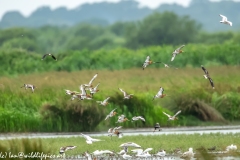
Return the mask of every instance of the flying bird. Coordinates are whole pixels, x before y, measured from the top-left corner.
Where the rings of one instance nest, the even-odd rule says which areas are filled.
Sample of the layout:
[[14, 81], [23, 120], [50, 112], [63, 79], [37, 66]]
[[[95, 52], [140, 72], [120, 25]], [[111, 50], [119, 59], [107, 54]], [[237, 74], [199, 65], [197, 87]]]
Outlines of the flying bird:
[[147, 56], [145, 61], [142, 66], [143, 70], [149, 65], [153, 63], [162, 63], [160, 62], [154, 62], [150, 60], [150, 56]]
[[[173, 65], [166, 64], [162, 62], [161, 62], [164, 66], [166, 68], [171, 68], [172, 66]], [[176, 69], [177, 69], [179, 68], [173, 67]]]
[[31, 84], [24, 84], [21, 88], [25, 87], [25, 89], [30, 88], [31, 88], [33, 94], [34, 91], [37, 87]]
[[163, 98], [168, 95], [164, 94], [163, 95], [164, 89], [165, 88], [160, 87], [159, 91], [158, 92], [153, 98], [152, 100], [154, 100], [156, 98]]
[[44, 60], [46, 56], [50, 56], [55, 60], [57, 61], [57, 58], [53, 55], [50, 53], [46, 53], [48, 54], [44, 54], [42, 58], [42, 60]]
[[167, 117], [168, 115], [168, 121], [170, 120], [174, 121], [172, 120], [177, 120], [177, 118], [178, 120], [177, 115], [181, 113], [181, 110], [179, 110], [174, 116], [170, 116], [170, 115], [164, 112], [163, 112]]
[[109, 101], [110, 97], [108, 97], [103, 101], [96, 101], [96, 102], [101, 104], [99, 105], [106, 106], [108, 103], [108, 99]]
[[66, 147], [61, 147], [59, 153], [61, 154], [65, 153], [65, 151], [74, 149], [78, 146], [64, 146]]
[[122, 116], [118, 116], [118, 121], [115, 123], [122, 123], [126, 121], [129, 121], [128, 118], [125, 117], [125, 115], [120, 115]]
[[88, 84], [84, 84], [84, 86], [90, 88], [88, 87], [92, 87], [92, 82], [97, 78], [98, 74], [95, 74], [91, 80], [90, 80]]
[[92, 144], [94, 142], [101, 141], [103, 140], [91, 138], [90, 136], [86, 135], [81, 133], [81, 134], [86, 140], [87, 145], [88, 144]]
[[105, 120], [106, 120], [111, 117], [112, 117], [118, 113], [114, 111], [118, 108], [116, 108], [114, 109], [106, 116]]
[[119, 146], [120, 147], [130, 147], [141, 148], [141, 146], [133, 142], [126, 142], [128, 143], [124, 143]]
[[108, 131], [108, 136], [111, 136], [111, 139], [113, 135], [115, 135], [119, 137], [117, 138], [122, 138], [123, 135], [122, 132], [118, 131], [122, 128], [122, 126], [118, 126], [120, 127], [110, 128]]
[[205, 75], [203, 75], [205, 79], [209, 79], [209, 81], [213, 89], [215, 88], [214, 85], [212, 78], [210, 76], [208, 71], [201, 65], [202, 70], [205, 72]]
[[93, 89], [93, 87], [89, 88], [90, 92], [90, 93], [92, 96], [100, 90], [97, 89], [100, 84], [99, 82]]
[[134, 121], [141, 120], [145, 122], [145, 119], [141, 116], [136, 116], [132, 117], [132, 123]]
[[128, 94], [123, 90], [120, 88], [119, 89], [124, 95], [124, 99], [129, 99], [133, 97], [133, 94]]
[[173, 61], [175, 59], [176, 55], [180, 54], [181, 53], [185, 51], [180, 50], [186, 45], [183, 45], [181, 46], [175, 50], [174, 50], [172, 54], [172, 58], [171, 61]]
[[219, 14], [220, 17], [222, 17], [222, 21], [221, 19], [220, 23], [227, 24], [231, 26], [232, 26], [232, 22], [228, 21], [226, 16]]

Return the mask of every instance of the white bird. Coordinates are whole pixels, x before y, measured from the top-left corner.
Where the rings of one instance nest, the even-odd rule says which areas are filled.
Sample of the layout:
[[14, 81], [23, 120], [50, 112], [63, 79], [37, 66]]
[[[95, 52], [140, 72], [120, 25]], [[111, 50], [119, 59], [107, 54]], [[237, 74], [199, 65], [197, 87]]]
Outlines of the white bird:
[[100, 90], [97, 89], [100, 84], [99, 82], [93, 89], [93, 87], [89, 88], [90, 92], [90, 93], [92, 96]]
[[92, 160], [92, 156], [87, 152], [84, 152], [84, 156], [88, 157], [87, 158], [87, 160]]
[[72, 95], [79, 94], [79, 92], [75, 91], [67, 90], [65, 89], [66, 94], [68, 95]]
[[226, 147], [226, 151], [232, 151], [237, 150], [237, 146], [232, 144]]
[[59, 153], [62, 154], [65, 152], [65, 151], [74, 149], [78, 146], [64, 146], [66, 147], [61, 147]]
[[[164, 64], [166, 63], [161, 62], [164, 66], [165, 68], [169, 68], [173, 65]], [[176, 69], [179, 69], [177, 68], [173, 67]]]
[[121, 155], [128, 152], [128, 147], [126, 146], [122, 148], [124, 149], [119, 152], [116, 154], [120, 154]]
[[163, 112], [167, 117], [168, 115], [168, 121], [171, 120], [177, 120], [179, 118], [175, 117], [182, 112], [181, 111], [180, 109], [174, 116], [170, 116], [170, 115], [164, 112]]
[[[92, 96], [86, 93], [86, 91], [84, 85], [80, 85], [81, 94], [77, 96], [81, 96], [80, 97], [81, 100], [88, 99], [92, 99]], [[75, 96], [74, 94], [73, 96]]]
[[220, 23], [227, 24], [231, 26], [232, 26], [232, 22], [228, 21], [226, 16], [219, 14], [220, 17], [222, 17], [222, 21], [221, 19]]
[[164, 89], [165, 88], [161, 87], [160, 88], [158, 92], [153, 98], [152, 100], [154, 100], [156, 98], [163, 98], [168, 95], [164, 94], [163, 95]]
[[37, 87], [31, 84], [25, 84], [20, 88], [24, 87], [26, 88], [24, 89], [31, 88], [33, 94], [35, 88], [37, 88]]
[[175, 59], [176, 55], [180, 54], [181, 53], [185, 51], [180, 50], [186, 45], [183, 45], [181, 46], [175, 50], [174, 50], [172, 54], [172, 58], [171, 61], [173, 61]]
[[189, 148], [189, 150], [185, 152], [181, 155], [181, 158], [193, 158], [194, 157], [193, 148]]
[[87, 145], [88, 144], [92, 144], [92, 142], [102, 141], [103, 140], [91, 138], [90, 136], [86, 135], [85, 135], [81, 133], [81, 134], [86, 140]]
[[141, 120], [145, 122], [145, 119], [141, 116], [134, 116], [133, 118], [132, 116], [132, 121], [134, 121]]
[[108, 97], [103, 101], [96, 101], [96, 102], [101, 104], [99, 105], [106, 106], [108, 103], [108, 99], [109, 101], [110, 97]]
[[107, 120], [107, 119], [112, 117], [118, 113], [114, 111], [118, 108], [116, 108], [114, 109], [106, 116], [105, 120]]
[[156, 156], [162, 157], [166, 156], [166, 151], [164, 150], [163, 150], [159, 151], [159, 152], [154, 155]]
[[141, 148], [141, 146], [135, 143], [131, 142], [126, 142], [128, 143], [124, 143], [119, 146], [119, 147], [123, 147], [127, 146], [128, 147], [132, 147]]
[[115, 123], [122, 123], [126, 121], [129, 121], [128, 118], [125, 117], [125, 115], [122, 115], [118, 116], [118, 121]]
[[137, 153], [136, 156], [137, 157], [145, 158], [150, 157], [152, 156], [149, 154], [149, 151], [153, 150], [153, 148], [148, 148], [143, 151], [143, 149], [137, 149], [131, 150], [132, 152]]
[[154, 62], [150, 60], [150, 56], [147, 56], [145, 61], [142, 66], [143, 70], [149, 65], [153, 63], [162, 63], [160, 62]]
[[124, 99], [129, 99], [133, 97], [133, 94], [128, 94], [123, 90], [120, 88], [119, 89], [124, 95]]
[[120, 138], [122, 138], [122, 134], [123, 136], [122, 132], [119, 132], [119, 130], [123, 127], [121, 126], [117, 126], [119, 127], [111, 128], [108, 130], [108, 136], [109, 136], [113, 137], [111, 136], [116, 135]]
[[133, 157], [129, 155], [128, 155], [125, 153], [122, 155], [123, 159], [131, 159]]
[[107, 154], [113, 154], [113, 152], [108, 150], [99, 150], [101, 151], [97, 150], [93, 152], [93, 155], [98, 156], [98, 155]]
[[98, 75], [99, 74], [95, 74], [88, 84], [84, 84], [84, 86], [90, 88], [88, 87], [92, 87], [92, 83], [96, 78]]

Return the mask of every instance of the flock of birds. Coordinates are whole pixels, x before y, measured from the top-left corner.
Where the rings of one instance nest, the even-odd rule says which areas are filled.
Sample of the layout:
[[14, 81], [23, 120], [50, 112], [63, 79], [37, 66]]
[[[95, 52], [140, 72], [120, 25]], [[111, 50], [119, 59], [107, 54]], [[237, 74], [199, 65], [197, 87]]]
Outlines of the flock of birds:
[[[161, 150], [153, 155], [149, 154], [149, 151], [153, 150], [153, 148], [148, 148], [144, 150], [138, 148], [141, 148], [141, 146], [132, 142], [128, 142], [118, 146], [124, 149], [117, 153], [107, 150], [97, 150], [92, 153], [84, 152], [84, 156], [89, 160], [93, 159], [91, 158], [101, 156], [105, 154], [114, 155], [121, 155], [123, 159], [138, 158], [146, 158], [154, 156], [163, 157], [166, 155], [166, 150]], [[91, 100], [93, 99], [93, 95], [97, 93], [100, 82], [94, 88], [92, 84], [99, 74], [95, 74], [92, 79], [88, 83], [80, 85], [80, 92], [76, 91], [72, 91], [67, 89], [65, 91], [66, 94], [71, 96], [71, 100], [77, 99], [80, 100], [85, 100], [83, 99]], [[123, 126], [117, 126], [108, 130], [108, 135], [112, 138], [115, 134], [119, 138], [123, 138], [123, 133], [119, 131]], [[142, 66], [143, 70], [148, 66], [154, 63], [163, 63], [165, 67], [169, 68], [171, 65], [160, 62], [153, 62], [148, 55]], [[183, 153], [179, 152], [182, 158], [190, 158], [194, 156], [193, 149], [189, 147], [189, 150]], [[208, 79], [213, 89], [214, 89], [214, 85], [213, 81], [205, 67], [201, 65], [201, 67], [204, 72], [204, 78]], [[86, 140], [86, 144], [92, 144], [93, 142], [102, 141], [99, 139], [95, 139], [87, 135], [80, 133]], [[161, 86], [159, 90], [152, 100], [159, 98], [163, 98], [167, 96], [164, 92], [164, 88]], [[182, 49], [185, 45], [183, 45], [173, 51], [172, 54], [171, 63], [176, 57], [176, 56], [183, 52]], [[168, 121], [173, 121], [178, 119], [177, 116], [181, 113], [180, 109], [176, 114], [172, 116], [164, 112], [162, 113], [168, 117]], [[68, 150], [72, 150], [78, 146], [64, 146], [66, 147], [61, 147], [59, 153], [64, 154]], [[130, 120], [123, 114], [119, 116], [118, 115], [118, 119], [116, 123], [122, 123]], [[123, 94], [123, 99], [131, 99], [133, 96], [133, 94], [129, 94], [125, 91], [120, 88], [119, 89]], [[24, 84], [22, 87], [26, 89], [30, 88], [33, 93], [37, 86], [30, 84]], [[232, 22], [228, 21], [226, 16], [220, 15], [223, 19], [219, 22], [232, 26]], [[118, 108], [114, 108], [106, 117], [105, 120], [109, 119], [117, 114], [116, 109]], [[95, 101], [103, 106], [108, 105], [108, 101], [111, 97], [108, 97], [102, 101]], [[132, 116], [132, 122], [140, 120], [145, 122], [145, 119], [141, 116]], [[47, 56], [51, 56], [55, 60], [57, 61], [57, 57], [49, 53], [43, 55], [42, 60], [44, 60]], [[128, 147], [134, 147], [139, 149], [130, 150], [136, 155], [128, 155]], [[227, 151], [231, 150], [235, 150], [238, 148], [234, 145], [232, 145], [227, 147]], [[159, 123], [156, 123], [154, 127], [154, 132], [157, 130], [161, 131]], [[89, 92], [88, 94], [87, 89]], [[177, 69], [179, 68], [174, 68]]]

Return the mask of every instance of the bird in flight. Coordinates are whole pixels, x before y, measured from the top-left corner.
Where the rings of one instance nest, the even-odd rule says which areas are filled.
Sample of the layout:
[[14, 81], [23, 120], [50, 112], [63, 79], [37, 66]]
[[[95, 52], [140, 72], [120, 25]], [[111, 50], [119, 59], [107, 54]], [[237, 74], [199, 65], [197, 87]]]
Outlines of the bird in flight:
[[142, 66], [143, 70], [149, 65], [153, 63], [162, 63], [160, 62], [152, 62], [154, 61], [150, 60], [150, 56], [147, 56], [145, 61]]
[[220, 23], [227, 24], [231, 26], [232, 26], [232, 22], [227, 20], [227, 17], [223, 15], [219, 14], [220, 17], [222, 17], [222, 21], [221, 19]]
[[158, 92], [153, 98], [152, 100], [154, 100], [156, 98], [163, 98], [168, 95], [164, 94], [163, 95], [164, 89], [165, 88], [160, 87], [159, 91]]
[[55, 60], [57, 61], [57, 58], [53, 55], [50, 53], [46, 53], [48, 54], [44, 54], [42, 58], [42, 60], [44, 60], [46, 56], [50, 56]]
[[201, 66], [201, 67], [205, 73], [205, 75], [203, 75], [205, 79], [209, 79], [209, 81], [213, 89], [215, 88], [214, 85], [213, 81], [210, 76], [209, 73], [205, 68], [206, 67]]
[[174, 116], [170, 116], [170, 115], [164, 112], [163, 112], [167, 117], [168, 115], [168, 121], [170, 120], [174, 121], [172, 120], [177, 120], [177, 118], [178, 120], [177, 115], [181, 113], [181, 110], [179, 110]]
[[185, 51], [180, 50], [186, 45], [183, 45], [181, 46], [175, 50], [174, 50], [172, 54], [172, 58], [171, 61], [173, 61], [175, 59], [176, 55], [180, 54], [181, 53]]

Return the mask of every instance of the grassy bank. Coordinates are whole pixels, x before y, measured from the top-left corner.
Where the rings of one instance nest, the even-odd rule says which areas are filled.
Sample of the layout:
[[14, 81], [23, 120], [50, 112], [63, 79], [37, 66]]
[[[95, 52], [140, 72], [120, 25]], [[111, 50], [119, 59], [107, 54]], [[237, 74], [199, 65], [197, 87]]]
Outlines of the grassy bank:
[[[168, 125], [167, 118], [162, 112], [163, 111], [173, 114], [180, 109], [183, 111], [179, 116], [179, 121], [169, 124], [182, 126], [191, 125], [200, 125], [204, 122], [218, 122], [223, 123], [240, 121], [240, 112], [239, 108], [240, 100], [239, 96], [240, 88], [239, 83], [240, 79], [239, 72], [239, 67], [228, 66], [212, 67], [207, 68], [215, 84], [216, 89], [212, 89], [208, 81], [203, 78], [203, 72], [201, 68], [181, 68], [177, 69], [169, 68], [153, 68], [150, 65], [146, 70], [142, 70], [141, 67], [133, 69], [117, 71], [94, 70], [71, 72], [54, 72], [26, 75], [22, 75], [14, 77], [0, 77], [0, 90], [2, 98], [0, 100], [0, 132], [47, 131], [85, 131], [102, 130], [116, 125], [117, 117], [114, 117], [107, 121], [104, 121], [105, 117], [112, 109], [117, 108], [118, 115], [124, 114], [129, 118], [140, 115], [145, 117], [146, 123], [137, 122], [137, 124], [129, 122], [122, 125], [125, 127], [152, 127], [157, 121], [163, 126]], [[88, 83], [95, 73], [98, 73], [98, 78], [92, 83], [95, 85], [100, 82], [99, 91], [91, 101], [71, 101], [69, 96], [65, 95], [64, 89], [67, 89], [79, 91], [79, 84]], [[152, 101], [153, 96], [158, 92], [160, 86], [165, 89], [165, 94], [170, 95], [162, 99], [156, 99]], [[119, 87], [130, 93], [134, 93], [134, 98], [130, 100], [123, 100], [122, 94], [118, 89]], [[25, 83], [35, 84], [37, 88], [33, 94], [30, 90], [19, 88]], [[96, 103], [97, 100], [102, 100], [110, 96], [109, 105], [104, 107]]]
[[[225, 151], [227, 146], [232, 144], [240, 146], [239, 138], [240, 134], [222, 134], [218, 133], [214, 134], [196, 134], [188, 135], [182, 134], [160, 135], [156, 135], [152, 134], [147, 136], [140, 135], [136, 136], [123, 136], [123, 138], [119, 138], [115, 137], [111, 138], [107, 136], [93, 137], [104, 141], [94, 143], [90, 145], [88, 145], [83, 137], [61, 138], [53, 138], [43, 139], [37, 141], [39, 143], [41, 142], [41, 146], [45, 146], [44, 147], [46, 151], [48, 148], [48, 153], [59, 155], [59, 148], [63, 146], [75, 145], [77, 148], [66, 152], [66, 155], [79, 155], [86, 151], [91, 153], [96, 150], [110, 150], [118, 153], [121, 149], [119, 146], [123, 143], [129, 142], [133, 142], [139, 144], [143, 149], [150, 148], [154, 149], [149, 153], [153, 154], [161, 149], [165, 149], [168, 154], [173, 152], [177, 148], [181, 149], [182, 152], [187, 151], [189, 147], [192, 147], [194, 152], [199, 152], [198, 149], [209, 148], [216, 146], [216, 151]], [[7, 148], [12, 144], [13, 140], [9, 141], [10, 140], [1, 140], [1, 145]], [[22, 140], [14, 140], [15, 144], [22, 143]], [[36, 139], [30, 139], [28, 143], [30, 144], [36, 141]], [[131, 154], [130, 150], [135, 148], [129, 148], [129, 154]]]

